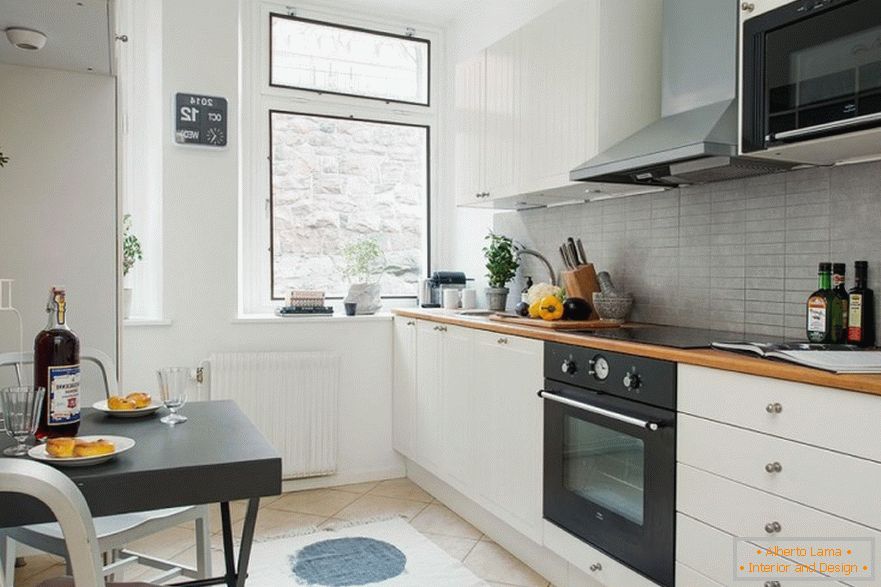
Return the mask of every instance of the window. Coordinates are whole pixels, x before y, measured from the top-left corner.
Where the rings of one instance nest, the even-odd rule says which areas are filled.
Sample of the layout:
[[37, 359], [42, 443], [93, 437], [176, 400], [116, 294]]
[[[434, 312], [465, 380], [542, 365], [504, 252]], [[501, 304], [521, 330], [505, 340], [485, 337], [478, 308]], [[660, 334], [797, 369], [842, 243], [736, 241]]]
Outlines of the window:
[[270, 111], [271, 167], [272, 299], [283, 299], [290, 289], [318, 289], [335, 298], [345, 294], [342, 247], [373, 239], [383, 252], [387, 269], [380, 282], [384, 297], [415, 296], [419, 280], [423, 277], [428, 191], [428, 126], [423, 126], [280, 111]]
[[424, 39], [378, 32], [272, 13], [271, 26], [270, 84], [276, 86], [422, 105], [429, 105], [430, 42]]
[[375, 243], [382, 252], [380, 263], [385, 269], [379, 281], [386, 308], [412, 304], [420, 283], [430, 272], [432, 250], [436, 250], [437, 232], [431, 229], [436, 187], [439, 112], [434, 98], [442, 88], [429, 82], [443, 64], [440, 31], [410, 29], [406, 23], [381, 20], [374, 15], [332, 14], [319, 9], [291, 8], [270, 2], [246, 3], [242, 16], [242, 146], [242, 180], [239, 243], [239, 315], [248, 316], [270, 314], [292, 289], [323, 290], [332, 305], [340, 305], [350, 283], [361, 279], [344, 275], [346, 252], [351, 246]]

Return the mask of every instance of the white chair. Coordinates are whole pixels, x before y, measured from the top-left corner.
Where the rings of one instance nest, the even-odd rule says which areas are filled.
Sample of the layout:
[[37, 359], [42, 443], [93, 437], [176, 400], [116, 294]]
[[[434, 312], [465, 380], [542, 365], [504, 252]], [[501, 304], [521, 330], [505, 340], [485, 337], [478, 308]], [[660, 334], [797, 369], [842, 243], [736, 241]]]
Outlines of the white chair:
[[[161, 574], [151, 580], [158, 582], [163, 582], [178, 576], [194, 579], [203, 579], [211, 576], [210, 529], [210, 510], [208, 504], [101, 517], [94, 520], [99, 552], [105, 556], [107, 564], [103, 568], [104, 576], [113, 576], [131, 565], [139, 564], [159, 570]], [[14, 587], [15, 543], [19, 542], [36, 549], [69, 559], [68, 548], [59, 524], [48, 523], [23, 527], [0, 530], [0, 576], [5, 577], [5, 587]], [[129, 550], [125, 546], [139, 539], [195, 520], [196, 568]], [[118, 395], [118, 387], [115, 376], [116, 371], [111, 358], [98, 349], [82, 348], [80, 355], [81, 362], [95, 363], [102, 375], [106, 396]], [[0, 353], [0, 368], [17, 366], [21, 357], [20, 364], [33, 364], [33, 353], [16, 353]]]
[[31, 461], [8, 458], [0, 460], [0, 492], [24, 494], [33, 497], [46, 505], [56, 518], [66, 540], [72, 577], [51, 579], [42, 583], [40, 587], [66, 587], [83, 586], [150, 587], [148, 583], [106, 584], [99, 554], [100, 546], [86, 501], [74, 483], [65, 475], [49, 466]]

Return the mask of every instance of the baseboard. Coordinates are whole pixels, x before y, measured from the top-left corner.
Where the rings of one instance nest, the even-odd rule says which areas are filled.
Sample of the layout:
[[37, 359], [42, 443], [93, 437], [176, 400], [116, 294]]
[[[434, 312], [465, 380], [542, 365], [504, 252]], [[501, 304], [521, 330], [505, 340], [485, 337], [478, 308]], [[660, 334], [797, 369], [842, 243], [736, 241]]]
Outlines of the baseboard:
[[569, 564], [555, 553], [527, 538], [472, 500], [412, 461], [407, 460], [407, 477], [433, 495], [444, 504], [522, 561], [549, 580], [553, 585], [563, 587], [571, 584]]
[[282, 491], [287, 492], [314, 489], [328, 488], [345, 485], [399, 478], [406, 476], [406, 469], [403, 464], [398, 467], [374, 470], [354, 471], [345, 472], [327, 476], [285, 480], [282, 485]]

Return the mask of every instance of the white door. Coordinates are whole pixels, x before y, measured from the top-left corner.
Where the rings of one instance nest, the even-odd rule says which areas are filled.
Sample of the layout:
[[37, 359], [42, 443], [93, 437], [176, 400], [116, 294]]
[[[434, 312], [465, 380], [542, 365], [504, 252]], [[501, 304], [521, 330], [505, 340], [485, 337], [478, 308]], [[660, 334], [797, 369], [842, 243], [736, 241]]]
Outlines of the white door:
[[473, 204], [486, 199], [483, 178], [484, 136], [484, 115], [485, 53], [481, 52], [474, 57], [457, 64], [455, 72], [455, 191], [456, 203], [461, 204]]
[[484, 132], [484, 188], [489, 194], [488, 199], [496, 199], [516, 195], [519, 177], [517, 168], [519, 151], [518, 130], [519, 103], [521, 89], [519, 85], [521, 33], [517, 31], [485, 50], [485, 83]]
[[522, 191], [531, 192], [561, 187], [569, 184], [569, 171], [593, 155], [596, 149], [596, 83], [603, 83], [597, 77], [596, 37], [601, 34], [598, 25], [598, 0], [568, 0], [521, 28], [522, 41], [520, 81], [522, 98], [519, 115], [519, 141], [522, 149], [519, 154], [520, 186]]
[[446, 327], [433, 322], [417, 321], [417, 352], [415, 424], [413, 445], [416, 461], [434, 474], [440, 475], [440, 456], [443, 450], [441, 431], [442, 409], [441, 368], [442, 336]]
[[442, 468], [442, 478], [465, 494], [474, 482], [474, 444], [478, 439], [473, 437], [473, 416], [474, 412], [472, 401], [474, 350], [474, 342], [475, 330], [450, 326], [442, 335], [441, 392], [443, 409], [442, 422], [443, 455]]
[[414, 424], [416, 404], [416, 383], [417, 361], [416, 332], [416, 320], [398, 316], [394, 320], [394, 356], [393, 407], [393, 445], [396, 450], [409, 458], [414, 458], [413, 444]]
[[480, 437], [473, 447], [478, 452], [477, 465], [480, 496], [486, 507], [520, 532], [538, 542], [542, 541], [542, 402], [537, 394], [543, 383], [543, 342], [533, 340], [482, 332], [477, 334], [475, 344], [475, 356], [479, 358], [474, 371], [474, 395], [477, 401], [476, 428]]

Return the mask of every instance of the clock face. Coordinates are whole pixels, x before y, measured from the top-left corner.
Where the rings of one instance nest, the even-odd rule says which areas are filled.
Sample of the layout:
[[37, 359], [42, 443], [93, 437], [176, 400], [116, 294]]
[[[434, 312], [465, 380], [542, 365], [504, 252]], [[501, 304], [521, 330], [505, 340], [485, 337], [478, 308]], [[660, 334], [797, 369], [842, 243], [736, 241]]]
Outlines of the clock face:
[[209, 144], [216, 145], [225, 145], [225, 134], [223, 130], [219, 128], [208, 128], [206, 132], [206, 139]]

